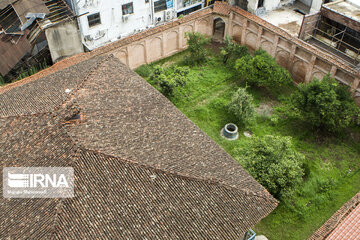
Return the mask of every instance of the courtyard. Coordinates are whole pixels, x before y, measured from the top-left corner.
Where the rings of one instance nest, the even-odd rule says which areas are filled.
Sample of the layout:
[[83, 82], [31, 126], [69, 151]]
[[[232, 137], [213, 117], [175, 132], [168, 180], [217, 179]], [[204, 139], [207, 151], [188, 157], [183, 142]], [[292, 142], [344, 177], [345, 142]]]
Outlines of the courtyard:
[[[292, 85], [270, 90], [262, 87], [247, 86], [241, 75], [223, 62], [218, 45], [211, 45], [208, 49], [207, 59], [204, 63], [197, 65], [185, 64], [184, 59], [190, 54], [187, 50], [170, 57], [148, 65], [143, 65], [136, 69], [137, 73], [143, 77], [156, 88], [161, 90], [152, 76], [157, 69], [170, 69], [177, 66], [185, 66], [188, 72], [185, 85], [178, 87], [169, 98], [172, 103], [232, 156], [241, 163], [241, 151], [248, 148], [252, 137], [263, 137], [267, 135], [286, 136], [291, 137], [294, 149], [305, 156], [302, 165], [305, 173], [300, 184], [296, 187], [294, 196], [287, 198], [282, 198], [277, 209], [255, 226], [254, 230], [259, 235], [264, 235], [270, 239], [307, 239], [338, 209], [359, 191], [360, 177], [360, 127], [348, 128], [341, 133], [331, 134], [315, 131], [304, 122], [286, 117], [283, 113], [289, 95], [296, 91], [297, 87]], [[247, 87], [248, 92], [252, 95], [256, 109], [256, 116], [254, 121], [249, 124], [244, 124], [227, 110], [227, 106], [238, 87]], [[220, 136], [220, 130], [228, 123], [235, 123], [239, 128], [239, 138], [234, 141], [229, 141]]]

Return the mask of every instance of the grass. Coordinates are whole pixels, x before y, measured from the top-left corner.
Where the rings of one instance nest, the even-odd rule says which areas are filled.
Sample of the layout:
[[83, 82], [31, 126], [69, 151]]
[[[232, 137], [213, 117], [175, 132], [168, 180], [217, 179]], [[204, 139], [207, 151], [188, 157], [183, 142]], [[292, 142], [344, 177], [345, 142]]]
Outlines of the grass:
[[[235, 149], [246, 148], [249, 139], [241, 134], [238, 141], [226, 141], [219, 134], [222, 127], [227, 123], [232, 122], [238, 124], [240, 133], [249, 129], [255, 136], [274, 135], [291, 136], [296, 150], [304, 154], [306, 158], [304, 163], [306, 175], [302, 185], [298, 187], [296, 197], [280, 203], [276, 210], [254, 227], [258, 235], [264, 235], [271, 239], [307, 239], [336, 211], [359, 191], [360, 177], [360, 129], [352, 129], [352, 138], [348, 132], [336, 137], [328, 136], [311, 131], [306, 124], [283, 118], [274, 119], [273, 117], [258, 115], [255, 123], [250, 126], [244, 126], [236, 120], [236, 118], [227, 112], [226, 105], [237, 88], [244, 85], [239, 76], [222, 64], [218, 56], [213, 54], [207, 63], [200, 66], [192, 66], [189, 74], [187, 85], [179, 90], [175, 96], [170, 99], [173, 103], [177, 107], [199, 127], [236, 159], [240, 159]], [[282, 102], [277, 99], [282, 99], [293, 91], [296, 87], [287, 87], [274, 92], [256, 88], [249, 88], [249, 92], [253, 95], [257, 106], [268, 103], [280, 107]], [[182, 60], [187, 53], [186, 51], [155, 63], [167, 67], [173, 64], [182, 65]], [[135, 70], [148, 80], [151, 73], [152, 65], [145, 65]], [[154, 86], [154, 82], [148, 81]]]

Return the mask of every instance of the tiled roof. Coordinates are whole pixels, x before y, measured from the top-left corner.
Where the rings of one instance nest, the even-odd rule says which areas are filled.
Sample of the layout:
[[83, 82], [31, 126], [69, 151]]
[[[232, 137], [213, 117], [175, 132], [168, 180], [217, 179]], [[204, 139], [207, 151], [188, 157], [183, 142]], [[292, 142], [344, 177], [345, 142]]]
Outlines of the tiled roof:
[[356, 240], [360, 239], [360, 205], [357, 205], [349, 214], [332, 232], [326, 239], [329, 240], [336, 240], [347, 239]]
[[325, 240], [346, 239], [353, 240], [360, 239], [360, 191], [350, 200], [345, 204], [328, 220], [308, 239], [310, 240]]
[[[219, 239], [240, 239], [243, 233], [258, 222], [276, 207], [277, 201], [224, 151], [165, 98], [145, 81], [113, 57], [96, 57], [43, 77], [14, 86], [0, 92], [0, 162], [3, 167], [16, 166], [72, 166], [75, 171], [75, 197], [68, 199], [0, 199], [0, 238], [65, 239]], [[83, 118], [79, 123], [70, 124], [66, 121], [79, 110]], [[64, 89], [71, 89], [69, 94]]]

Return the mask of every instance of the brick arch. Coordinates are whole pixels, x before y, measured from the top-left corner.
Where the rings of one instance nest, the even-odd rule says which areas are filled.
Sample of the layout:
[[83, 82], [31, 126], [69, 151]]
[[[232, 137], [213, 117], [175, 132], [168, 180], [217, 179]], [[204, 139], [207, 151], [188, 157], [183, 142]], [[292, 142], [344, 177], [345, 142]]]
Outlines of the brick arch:
[[234, 40], [238, 42], [241, 42], [242, 31], [242, 27], [241, 26], [237, 24], [233, 24], [232, 29], [232, 33], [231, 33]]
[[320, 80], [322, 80], [322, 79], [326, 74], [322, 72], [318, 71], [316, 71], [312, 73], [312, 76], [310, 80], [311, 81], [315, 78], [316, 78]]
[[130, 68], [135, 68], [141, 65], [146, 63], [145, 54], [145, 48], [144, 44], [140, 43], [142, 44], [136, 44], [130, 47], [129, 54], [129, 62]]
[[150, 62], [152, 62], [159, 59], [163, 56], [162, 47], [162, 41], [163, 41], [161, 37], [156, 37], [152, 39], [151, 39], [148, 46], [148, 58]]
[[275, 58], [277, 63], [281, 66], [287, 69], [288, 69], [289, 65], [288, 62], [289, 62], [288, 58], [289, 60], [290, 53], [286, 51], [282, 50], [281, 50], [277, 52]]
[[168, 54], [173, 52], [177, 50], [178, 50], [178, 31], [172, 31], [167, 33], [166, 32], [165, 39], [165, 54]]
[[246, 40], [245, 42], [248, 47], [253, 50], [256, 50], [257, 35], [251, 32], [250, 32], [246, 34]]
[[305, 82], [306, 74], [308, 70], [308, 64], [307, 64], [301, 60], [296, 60], [293, 65], [291, 70], [292, 76], [296, 83], [297, 82]]
[[207, 35], [211, 35], [210, 28], [210, 24], [208, 20], [206, 19], [200, 19], [195, 22], [196, 26], [197, 32]]
[[260, 47], [268, 53], [271, 54], [272, 49], [273, 47], [273, 43], [269, 42], [271, 41], [263, 40], [260, 45]]
[[183, 35], [182, 46], [180, 47], [183, 47], [187, 45], [186, 32], [192, 32], [194, 31], [194, 27], [191, 25], [185, 25], [183, 28]]
[[120, 50], [114, 53], [115, 57], [116, 57], [123, 63], [127, 65], [128, 65], [128, 58], [127, 60], [128, 56], [127, 52], [124, 48], [124, 50]]

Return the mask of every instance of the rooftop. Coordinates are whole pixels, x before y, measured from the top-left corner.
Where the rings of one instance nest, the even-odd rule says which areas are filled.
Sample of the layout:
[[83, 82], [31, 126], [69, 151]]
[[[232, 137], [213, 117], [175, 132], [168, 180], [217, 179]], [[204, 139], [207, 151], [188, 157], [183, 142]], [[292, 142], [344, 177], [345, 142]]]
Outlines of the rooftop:
[[[76, 62], [75, 57], [65, 60], [64, 70], [57, 64], [47, 70], [50, 74], [36, 76], [0, 89], [0, 162], [3, 167], [14, 166], [72, 166], [75, 173], [75, 197], [70, 199], [0, 199], [0, 235], [12, 238], [67, 238], [71, 239], [96, 237], [101, 238], [153, 238], [157, 236], [186, 239], [204, 238], [209, 239], [240, 239], [246, 231], [276, 208], [277, 201], [233, 159], [164, 97], [144, 80], [113, 56], [103, 56], [86, 59], [85, 54], [78, 56], [85, 61]], [[80, 112], [82, 118], [77, 124], [65, 121]]]
[[323, 7], [325, 7], [340, 14], [352, 19], [360, 22], [360, 2], [357, 0], [336, 0], [338, 1], [331, 2], [323, 5]]
[[311, 240], [325, 240], [346, 239], [350, 239], [355, 240], [360, 239], [360, 191], [350, 200], [346, 203], [328, 220], [308, 239]]

